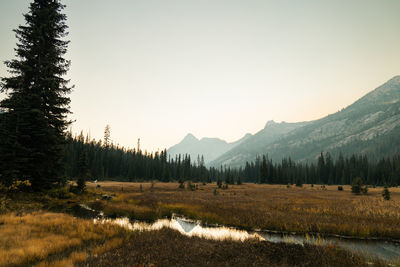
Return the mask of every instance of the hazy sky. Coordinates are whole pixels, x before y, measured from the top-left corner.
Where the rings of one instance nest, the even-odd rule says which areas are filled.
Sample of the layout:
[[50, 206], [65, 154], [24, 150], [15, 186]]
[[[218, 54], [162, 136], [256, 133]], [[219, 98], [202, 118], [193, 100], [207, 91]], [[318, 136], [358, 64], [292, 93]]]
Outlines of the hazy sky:
[[[317, 119], [341, 109], [400, 72], [400, 0], [280, 0], [272, 1], [240, 0], [114, 0], [65, 0], [71, 42], [67, 56], [73, 62], [68, 76], [76, 87], [71, 95], [74, 124], [73, 132], [90, 132], [93, 138], [101, 138], [106, 124], [111, 125], [111, 138], [116, 143], [132, 147], [136, 145], [137, 138], [141, 137], [143, 149], [153, 150], [169, 147], [179, 142], [189, 131], [198, 137], [218, 137], [232, 142], [248, 132], [254, 133], [263, 128], [268, 120], [293, 122]], [[16, 40], [11, 30], [24, 23], [22, 14], [28, 11], [29, 0], [0, 0], [0, 61], [13, 58]], [[0, 76], [8, 75], [3, 63], [0, 67]]]

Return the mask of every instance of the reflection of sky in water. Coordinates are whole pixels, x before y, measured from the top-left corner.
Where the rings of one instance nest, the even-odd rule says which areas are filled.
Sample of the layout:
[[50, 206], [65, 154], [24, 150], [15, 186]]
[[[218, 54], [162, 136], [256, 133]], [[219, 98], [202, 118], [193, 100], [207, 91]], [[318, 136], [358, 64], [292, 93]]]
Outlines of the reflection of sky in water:
[[153, 223], [137, 222], [130, 222], [128, 218], [119, 218], [115, 219], [95, 219], [94, 222], [105, 223], [113, 223], [131, 230], [142, 231], [146, 231], [159, 230], [163, 228], [168, 228], [176, 230], [182, 234], [190, 237], [193, 236], [215, 240], [230, 240], [243, 241], [250, 238], [277, 243], [281, 242], [286, 243], [304, 244], [305, 243], [320, 245], [333, 244], [349, 250], [355, 252], [385, 260], [393, 260], [400, 259], [400, 245], [382, 241], [369, 241], [349, 240], [337, 238], [326, 238], [322, 239], [318, 237], [307, 237], [295, 235], [286, 235], [261, 232], [255, 232], [251, 233], [247, 231], [222, 226], [214, 227], [204, 227], [199, 223], [180, 218], [164, 219], [160, 219]]

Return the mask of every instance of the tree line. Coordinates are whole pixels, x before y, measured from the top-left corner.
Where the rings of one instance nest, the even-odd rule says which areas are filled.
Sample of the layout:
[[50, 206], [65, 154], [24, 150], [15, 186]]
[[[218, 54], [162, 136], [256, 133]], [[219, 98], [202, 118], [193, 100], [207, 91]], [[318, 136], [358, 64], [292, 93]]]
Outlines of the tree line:
[[258, 157], [252, 162], [247, 162], [244, 167], [237, 168], [223, 167], [217, 168], [211, 167], [207, 168], [204, 163], [204, 159], [199, 155], [195, 160], [188, 155], [178, 155], [174, 157], [170, 157], [165, 150], [153, 153], [132, 149], [117, 146], [100, 141], [90, 140], [81, 133], [79, 136], [68, 135], [65, 151], [66, 178], [73, 179], [79, 174], [79, 156], [84, 153], [88, 155], [88, 167], [91, 178], [97, 180], [110, 179], [124, 181], [143, 181], [158, 180], [163, 182], [178, 181], [209, 182], [216, 182], [230, 184], [246, 182], [277, 184], [351, 184], [356, 177], [361, 178], [365, 184], [374, 185], [400, 185], [400, 155], [389, 158], [383, 158], [378, 161], [369, 161], [367, 155], [353, 155], [349, 157], [345, 157], [340, 154], [335, 161], [329, 153], [321, 153], [315, 163], [296, 163], [289, 157], [275, 163], [265, 155]]
[[366, 184], [371, 185], [382, 185], [387, 184], [393, 186], [400, 185], [400, 156], [398, 155], [377, 160], [369, 160], [368, 155], [352, 155], [346, 158], [340, 153], [337, 159], [333, 159], [329, 152], [325, 153], [321, 152], [315, 163], [297, 163], [292, 161], [290, 157], [282, 159], [280, 163], [275, 163], [265, 155], [256, 158], [255, 162], [247, 163], [243, 171], [243, 176], [246, 181], [265, 183], [288, 184], [300, 184], [304, 183], [313, 184], [352, 184], [354, 180], [358, 177]]
[[213, 170], [205, 168], [203, 157], [199, 157], [196, 161], [191, 160], [190, 155], [180, 155], [173, 159], [168, 156], [166, 150], [153, 153], [135, 149], [128, 149], [115, 145], [107, 140], [103, 141], [89, 140], [88, 136], [84, 137], [82, 133], [77, 136], [73, 136], [70, 132], [67, 136], [67, 142], [65, 148], [65, 154], [64, 161], [66, 168], [65, 177], [68, 179], [74, 179], [79, 173], [79, 159], [81, 154], [86, 154], [88, 159], [88, 167], [91, 178], [96, 180], [109, 179], [128, 181], [157, 180], [167, 182], [175, 180], [211, 181], [210, 178], [217, 175], [210, 176]]

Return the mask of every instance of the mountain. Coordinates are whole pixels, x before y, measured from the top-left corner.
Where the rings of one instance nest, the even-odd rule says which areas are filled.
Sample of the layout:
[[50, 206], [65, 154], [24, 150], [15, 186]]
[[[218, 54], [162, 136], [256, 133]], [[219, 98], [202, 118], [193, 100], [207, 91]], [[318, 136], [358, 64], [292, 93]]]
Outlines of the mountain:
[[277, 123], [272, 120], [268, 121], [263, 129], [247, 139], [240, 144], [228, 151], [210, 163], [209, 165], [213, 166], [228, 165], [228, 166], [232, 165], [236, 166], [240, 165], [244, 162], [252, 160], [254, 161], [256, 155], [261, 153], [258, 151], [263, 151], [268, 145], [273, 143], [279, 139], [284, 135], [298, 128], [300, 128], [308, 124], [308, 122], [290, 123], [283, 122]]
[[233, 148], [249, 138], [252, 134], [247, 134], [243, 137], [235, 142], [229, 143], [225, 141], [218, 138], [203, 138], [199, 140], [193, 135], [189, 133], [181, 142], [173, 146], [166, 151], [171, 157], [175, 158], [176, 155], [181, 154], [189, 154], [192, 160], [197, 160], [198, 155], [203, 155], [206, 164], [215, 159], [227, 151]]
[[289, 156], [295, 161], [309, 162], [314, 161], [322, 151], [330, 152], [334, 158], [340, 153], [347, 155], [355, 153], [368, 154], [371, 158], [375, 158], [400, 153], [400, 76], [396, 76], [344, 109], [336, 113], [314, 121], [297, 123], [280, 123], [268, 122], [265, 128], [256, 134], [212, 161], [209, 165], [214, 166], [226, 165], [235, 167], [242, 166], [248, 161], [254, 161], [257, 155], [266, 154], [272, 159], [276, 161]]

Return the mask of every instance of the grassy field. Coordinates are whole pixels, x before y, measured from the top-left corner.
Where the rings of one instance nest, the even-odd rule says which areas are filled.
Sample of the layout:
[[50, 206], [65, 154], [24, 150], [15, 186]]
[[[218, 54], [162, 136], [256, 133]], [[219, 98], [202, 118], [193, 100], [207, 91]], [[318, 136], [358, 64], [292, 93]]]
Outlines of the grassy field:
[[130, 238], [130, 233], [120, 227], [109, 224], [96, 225], [90, 220], [79, 219], [63, 213], [35, 212], [28, 214], [19, 214], [11, 213], [0, 215], [0, 266], [72, 266], [77, 263], [85, 260], [88, 255], [102, 254], [108, 250], [112, 249], [121, 245], [123, 241]]
[[110, 251], [98, 257], [90, 257], [85, 261], [78, 264], [78, 266], [132, 266], [249, 266], [368, 266], [364, 259], [336, 247], [318, 247], [306, 245], [305, 246], [290, 244], [277, 244], [252, 240], [248, 240], [244, 242], [226, 241], [215, 241], [193, 237], [187, 237], [182, 235], [175, 231], [167, 229], [163, 229], [158, 231], [146, 232], [136, 234], [134, 238], [127, 242], [121, 247]]
[[[244, 242], [229, 241], [215, 241], [192, 237], [186, 237], [175, 231], [169, 229], [147, 232], [129, 232], [120, 227], [110, 224], [94, 224], [92, 220], [76, 218], [63, 213], [33, 212], [28, 214], [21, 214], [9, 213], [0, 215], [0, 266], [37, 266], [41, 267], [90, 266], [253, 266], [361, 266], [366, 265], [366, 260], [334, 246], [319, 246], [288, 244], [277, 244], [252, 240], [248, 240]], [[375, 261], [374, 265], [383, 266], [381, 262]]]
[[390, 188], [392, 199], [388, 201], [383, 200], [381, 194], [382, 188], [370, 188], [367, 195], [353, 195], [349, 186], [344, 186], [344, 191], [338, 191], [337, 186], [325, 186], [327, 187], [305, 185], [301, 187], [277, 185], [268, 185], [248, 184], [231, 186], [226, 190], [218, 189], [215, 184], [202, 185], [198, 184], [198, 190], [179, 189], [177, 183], [155, 183], [152, 190], [150, 183], [135, 183], [101, 182], [97, 184], [87, 184], [90, 189], [116, 195], [111, 201], [99, 200], [89, 202], [92, 207], [103, 210], [109, 216], [127, 216], [134, 219], [152, 220], [176, 213], [211, 224], [222, 224], [249, 229], [264, 229], [295, 232], [311, 232], [325, 234], [337, 234], [350, 236], [365, 237], [400, 238], [400, 188]]
[[[350, 193], [350, 188], [345, 186], [343, 191], [338, 191], [336, 186], [322, 187], [306, 185], [301, 188], [275, 185], [263, 185], [247, 184], [239, 186], [231, 186], [225, 190], [217, 189], [215, 184], [197, 185], [197, 190], [179, 189], [176, 183], [134, 183], [103, 182], [95, 184], [88, 182], [88, 193], [81, 195], [71, 194], [67, 188], [37, 194], [20, 193], [12, 197], [0, 196], [0, 266], [125, 266], [129, 265], [146, 266], [250, 266], [358, 266], [366, 264], [366, 260], [334, 246], [319, 246], [287, 244], [275, 244], [250, 240], [244, 242], [224, 241], [215, 241], [183, 236], [176, 232], [166, 229], [154, 232], [130, 232], [118, 226], [109, 224], [96, 224], [90, 219], [76, 218], [69, 214], [77, 204], [85, 203], [102, 210], [109, 216], [128, 216], [136, 219], [153, 220], [176, 213], [208, 223], [230, 225], [245, 228], [259, 228], [286, 231], [332, 233], [359, 236], [373, 236], [399, 238], [400, 225], [400, 190], [391, 188], [392, 200], [384, 201], [381, 196], [381, 188], [370, 188], [368, 195], [357, 196]], [[111, 200], [101, 200], [104, 194], [114, 195]], [[379, 266], [383, 263], [373, 262]]]

